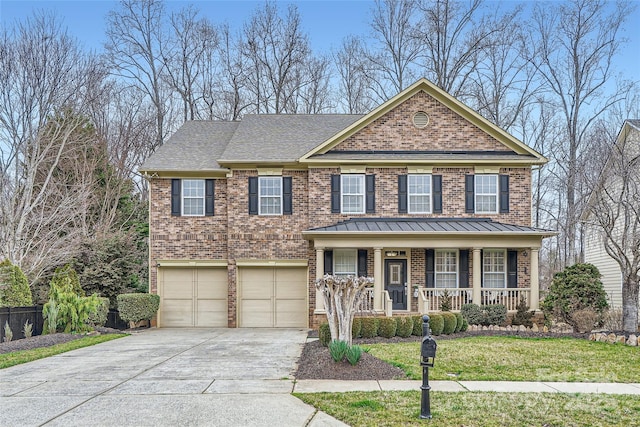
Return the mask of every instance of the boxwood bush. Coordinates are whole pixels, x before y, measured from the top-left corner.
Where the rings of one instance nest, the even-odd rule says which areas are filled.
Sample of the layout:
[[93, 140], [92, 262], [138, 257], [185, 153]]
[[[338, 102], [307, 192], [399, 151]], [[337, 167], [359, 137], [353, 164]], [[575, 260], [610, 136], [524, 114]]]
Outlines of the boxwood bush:
[[131, 294], [121, 294], [117, 296], [118, 309], [120, 316], [123, 320], [135, 323], [144, 320], [151, 320], [159, 308], [160, 296], [153, 294], [133, 293]]
[[374, 317], [362, 317], [361, 320], [361, 338], [373, 338], [378, 336], [378, 319]]
[[413, 317], [412, 315], [413, 322], [413, 326], [412, 335], [417, 336], [422, 336], [422, 315], [414, 315]]
[[395, 336], [397, 329], [397, 325], [396, 320], [392, 317], [384, 317], [380, 318], [378, 328], [378, 335], [385, 338], [391, 338]]
[[352, 337], [353, 339], [358, 338], [361, 336], [361, 331], [362, 325], [361, 318], [357, 317], [356, 316], [353, 320], [352, 327]]
[[443, 318], [443, 332], [445, 335], [449, 335], [454, 333], [456, 328], [457, 320], [455, 314], [451, 312], [444, 312], [441, 314]]
[[430, 325], [431, 333], [436, 336], [442, 334], [444, 327], [444, 320], [442, 315], [437, 313], [434, 313], [429, 315], [430, 319]]
[[413, 321], [412, 317], [408, 316], [397, 316], [396, 319], [396, 327], [397, 325], [396, 334], [398, 336], [404, 338], [411, 336], [413, 329]]
[[466, 304], [462, 305], [461, 310], [462, 317], [467, 320], [468, 324], [473, 325], [478, 325], [482, 324], [484, 315], [483, 317], [482, 309], [478, 305], [469, 303], [471, 304]]
[[483, 307], [486, 314], [485, 323], [482, 325], [502, 325], [505, 323], [507, 316], [507, 310], [505, 305], [501, 304], [496, 304], [492, 305], [487, 305]]
[[464, 319], [461, 313], [457, 312], [455, 314], [457, 322], [456, 324], [455, 333], [461, 332], [463, 324]]
[[327, 347], [331, 341], [331, 336], [329, 324], [325, 322], [326, 323], [321, 323], [318, 330], [319, 342], [325, 347]]

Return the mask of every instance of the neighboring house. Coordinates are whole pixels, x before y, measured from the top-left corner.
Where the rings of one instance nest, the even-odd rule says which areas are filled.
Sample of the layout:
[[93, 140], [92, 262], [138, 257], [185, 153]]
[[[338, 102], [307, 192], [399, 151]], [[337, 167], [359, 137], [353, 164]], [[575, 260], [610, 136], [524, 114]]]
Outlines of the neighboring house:
[[373, 276], [374, 285], [360, 309], [385, 314], [439, 309], [439, 299], [444, 289], [450, 289], [456, 311], [464, 303], [506, 303], [512, 311], [523, 294], [535, 310], [538, 306], [538, 253], [542, 239], [555, 233], [531, 227], [531, 168], [548, 160], [423, 78], [367, 115], [247, 115], [237, 122], [202, 121], [186, 122], [140, 169], [150, 183], [150, 291], [161, 295], [158, 326], [271, 327], [313, 327], [325, 318], [321, 298], [317, 297], [314, 282], [326, 273]]
[[[600, 226], [596, 225], [594, 220], [590, 220], [590, 213], [588, 209], [582, 219], [585, 224], [585, 229], [583, 234], [585, 253], [585, 262], [593, 264], [596, 266], [602, 275], [601, 279], [609, 298], [610, 305], [614, 307], [622, 307], [622, 285], [623, 279], [619, 264], [612, 258], [607, 253], [604, 246], [604, 239], [603, 232]], [[625, 121], [616, 140], [616, 146], [620, 147], [623, 143], [626, 150], [634, 150], [634, 156], [640, 155], [640, 120], [630, 120]], [[609, 162], [605, 167], [602, 176], [606, 177], [611, 175], [607, 173]], [[618, 224], [615, 228], [620, 229], [621, 224]], [[633, 259], [629, 250], [629, 259]]]

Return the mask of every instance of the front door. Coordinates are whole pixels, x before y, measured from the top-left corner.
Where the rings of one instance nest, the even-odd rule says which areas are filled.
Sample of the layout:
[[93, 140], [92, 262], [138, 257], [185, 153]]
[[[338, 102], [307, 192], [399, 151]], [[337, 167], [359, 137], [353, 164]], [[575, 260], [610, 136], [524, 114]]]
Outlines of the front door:
[[387, 259], [385, 262], [385, 290], [387, 290], [392, 300], [392, 306], [393, 310], [407, 310], [406, 278], [407, 262], [406, 260], [395, 260]]

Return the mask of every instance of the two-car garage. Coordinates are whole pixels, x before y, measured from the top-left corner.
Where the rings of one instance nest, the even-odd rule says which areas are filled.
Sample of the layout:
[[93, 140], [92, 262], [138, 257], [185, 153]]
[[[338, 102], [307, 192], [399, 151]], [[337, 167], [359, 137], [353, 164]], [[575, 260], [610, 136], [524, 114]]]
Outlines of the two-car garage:
[[[280, 266], [244, 265], [237, 267], [237, 326], [242, 327], [306, 327], [308, 323], [307, 298], [307, 268], [295, 265]], [[158, 267], [158, 292], [160, 296], [159, 327], [228, 327], [229, 300], [228, 272], [226, 267], [194, 266], [181, 266], [170, 265]]]

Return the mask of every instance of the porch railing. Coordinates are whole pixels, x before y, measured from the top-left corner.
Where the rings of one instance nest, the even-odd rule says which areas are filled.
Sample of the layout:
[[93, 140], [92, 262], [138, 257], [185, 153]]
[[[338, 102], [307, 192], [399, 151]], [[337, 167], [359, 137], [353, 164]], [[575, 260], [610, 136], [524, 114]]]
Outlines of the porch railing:
[[386, 317], [392, 317], [393, 313], [393, 309], [392, 308], [393, 302], [388, 292], [389, 291], [384, 291], [383, 296], [383, 306], [384, 312]]
[[527, 305], [530, 306], [530, 294], [531, 296], [530, 288], [497, 289], [490, 289], [484, 288], [481, 292], [481, 305], [498, 304], [506, 305], [507, 311], [516, 311], [521, 296], [524, 296]]
[[427, 293], [427, 288], [422, 287], [418, 287], [418, 309], [419, 313], [423, 314], [427, 314], [430, 310], [429, 299], [429, 297]]
[[374, 290], [371, 286], [362, 290], [360, 296], [359, 301], [356, 306], [356, 314], [370, 314], [374, 313]]
[[440, 309], [443, 296], [446, 290], [451, 298], [451, 311], [460, 311], [463, 304], [472, 303], [472, 288], [465, 289], [455, 288], [421, 288], [423, 291], [426, 306], [428, 310], [439, 311]]

